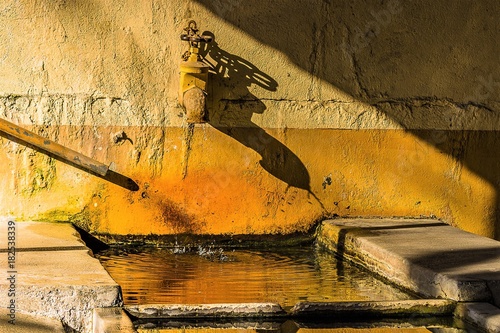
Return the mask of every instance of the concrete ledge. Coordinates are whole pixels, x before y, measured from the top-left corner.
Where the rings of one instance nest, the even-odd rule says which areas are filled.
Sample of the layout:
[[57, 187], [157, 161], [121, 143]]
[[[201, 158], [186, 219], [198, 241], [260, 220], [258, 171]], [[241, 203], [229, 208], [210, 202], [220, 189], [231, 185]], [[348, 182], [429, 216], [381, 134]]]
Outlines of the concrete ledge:
[[220, 318], [225, 317], [230, 318], [267, 317], [277, 317], [286, 315], [286, 313], [279, 304], [271, 303], [242, 303], [240, 304], [223, 303], [219, 304], [198, 304], [194, 305], [176, 304], [141, 305], [125, 306], [126, 311], [135, 317], [140, 318]]
[[421, 316], [452, 316], [455, 310], [456, 302], [448, 300], [406, 300], [404, 301], [350, 302], [321, 303], [319, 302], [301, 302], [295, 305], [292, 309], [290, 315], [294, 317], [335, 316], [340, 316], [344, 317], [351, 316], [363, 316], [363, 318], [384, 317], [410, 317], [415, 318]]
[[93, 333], [134, 333], [138, 331], [136, 331], [132, 322], [123, 309], [115, 307], [116, 308], [100, 308], [94, 310], [93, 325]]
[[253, 332], [279, 332], [283, 322], [272, 319], [268, 320], [260, 318], [254, 318], [231, 320], [216, 320], [209, 318], [205, 320], [201, 319], [197, 319], [177, 320], [178, 319], [159, 321], [156, 319], [151, 318], [149, 319], [137, 319], [134, 323], [140, 333], [149, 332], [159, 333], [163, 331], [173, 333], [178, 329], [183, 331], [181, 333], [194, 332], [192, 333], [209, 331], [216, 333], [212, 330], [223, 330], [227, 333], [231, 332], [236, 333], [234, 330], [238, 330], [237, 332], [246, 330], [250, 330]]
[[[16, 249], [21, 252], [32, 251], [68, 250], [89, 250], [81, 239], [79, 234], [70, 223], [57, 223], [35, 222], [16, 222]], [[10, 219], [0, 218], [0, 222], [2, 226], [0, 229], [0, 252], [6, 252], [7, 245], [3, 240], [7, 240], [7, 224]]]
[[141, 319], [135, 322], [138, 331], [143, 333], [147, 332], [156, 333], [164, 332], [171, 333], [203, 332], [226, 333], [234, 332], [243, 333], [281, 332], [326, 333], [344, 333], [377, 332], [381, 333], [394, 332], [406, 332], [410, 333], [423, 332], [463, 333], [467, 331], [453, 327], [457, 323], [450, 317], [429, 317], [418, 317], [405, 319], [383, 318], [372, 320], [359, 321], [359, 317], [343, 318], [316, 318], [310, 321], [303, 321], [299, 318], [295, 319], [288, 319], [268, 320], [259, 318], [238, 320], [189, 320], [180, 320], [172, 319], [159, 322], [154, 319]]
[[64, 328], [60, 320], [37, 316], [21, 313], [16, 313], [15, 325], [8, 323], [9, 314], [7, 309], [0, 309], [0, 332], [5, 333], [65, 333]]
[[462, 319], [486, 330], [491, 333], [500, 333], [500, 309], [488, 303], [462, 303], [457, 306], [456, 312], [456, 316]]
[[364, 266], [370, 270], [403, 287], [428, 297], [445, 298], [464, 302], [491, 302], [500, 305], [500, 242], [468, 233], [435, 220], [419, 219], [337, 219], [323, 222], [318, 230], [317, 239], [318, 243], [346, 258]]
[[[121, 289], [100, 264], [98, 260], [89, 255], [90, 251], [82, 242], [78, 234], [70, 224], [63, 223], [15, 222], [15, 233], [16, 251], [13, 266], [1, 273], [0, 288], [0, 304], [10, 304], [11, 300], [15, 300], [16, 311], [40, 316], [44, 316], [62, 321], [67, 330], [86, 333], [92, 330], [92, 314], [93, 308], [117, 306], [121, 305]], [[6, 242], [1, 241], [0, 262], [7, 264], [9, 255], [13, 255], [7, 251]], [[0, 220], [0, 239], [7, 239], [7, 220]], [[15, 297], [8, 297], [8, 291], [13, 287], [7, 277], [14, 274]]]

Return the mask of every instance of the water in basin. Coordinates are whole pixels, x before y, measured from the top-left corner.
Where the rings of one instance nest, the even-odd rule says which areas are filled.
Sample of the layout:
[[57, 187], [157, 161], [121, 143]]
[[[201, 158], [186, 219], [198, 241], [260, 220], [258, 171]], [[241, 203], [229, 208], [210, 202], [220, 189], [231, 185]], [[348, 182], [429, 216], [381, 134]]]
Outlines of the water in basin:
[[290, 307], [300, 301], [331, 302], [338, 301], [397, 300], [415, 298], [398, 289], [376, 278], [368, 272], [347, 262], [339, 260], [329, 253], [313, 246], [300, 247], [258, 250], [252, 249], [223, 250], [216, 247], [195, 249], [189, 252], [179, 248], [171, 249], [112, 249], [100, 254], [99, 259], [110, 274], [122, 287], [125, 304], [195, 304], [228, 303], [275, 302], [285, 308]]
[[[141, 248], [130, 248], [110, 249], [97, 255], [114, 280], [122, 286], [125, 305], [150, 304], [200, 304], [223, 303], [253, 303], [268, 302], [279, 303], [284, 309], [288, 309], [300, 301], [324, 302], [404, 300], [415, 297], [377, 278], [371, 273], [348, 262], [338, 259], [332, 254], [313, 246], [266, 249], [246, 249], [224, 250], [214, 247], [194, 248], [190, 251], [180, 247], [165, 249]], [[478, 333], [476, 329], [452, 317], [412, 316], [405, 318], [364, 318], [355, 315], [349, 318], [329, 318], [301, 321], [285, 318], [205, 318], [135, 319], [134, 324], [139, 333], [305, 333], [350, 333], [375, 332], [379, 333], [412, 332], [418, 333], [433, 332]]]

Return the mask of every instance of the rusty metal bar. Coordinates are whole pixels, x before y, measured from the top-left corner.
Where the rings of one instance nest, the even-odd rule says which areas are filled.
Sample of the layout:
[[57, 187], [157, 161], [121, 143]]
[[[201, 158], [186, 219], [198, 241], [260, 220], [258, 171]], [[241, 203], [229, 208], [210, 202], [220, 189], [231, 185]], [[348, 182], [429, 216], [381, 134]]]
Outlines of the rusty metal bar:
[[64, 160], [77, 165], [84, 169], [95, 173], [104, 176], [107, 174], [109, 167], [93, 159], [55, 142], [23, 128], [6, 120], [0, 118], [0, 131], [29, 144], [49, 153], [59, 157]]

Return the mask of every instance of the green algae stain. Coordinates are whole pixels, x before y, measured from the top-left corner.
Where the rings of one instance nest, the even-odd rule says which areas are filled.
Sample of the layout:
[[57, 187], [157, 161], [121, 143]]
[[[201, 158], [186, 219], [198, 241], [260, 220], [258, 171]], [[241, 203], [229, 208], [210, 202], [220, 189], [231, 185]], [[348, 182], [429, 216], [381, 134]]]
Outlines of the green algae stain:
[[69, 212], [69, 211], [61, 209], [55, 209], [42, 213], [38, 214], [35, 218], [33, 218], [34, 221], [47, 222], [69, 222], [71, 218], [71, 217], [74, 213]]

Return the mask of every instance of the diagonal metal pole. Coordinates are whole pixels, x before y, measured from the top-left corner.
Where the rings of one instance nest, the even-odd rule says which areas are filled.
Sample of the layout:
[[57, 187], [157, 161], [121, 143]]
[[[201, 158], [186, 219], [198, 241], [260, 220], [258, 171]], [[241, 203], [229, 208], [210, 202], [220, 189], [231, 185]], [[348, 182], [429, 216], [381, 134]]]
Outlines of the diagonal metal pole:
[[58, 157], [68, 162], [79, 166], [86, 170], [93, 172], [102, 176], [106, 176], [109, 168], [108, 166], [93, 159], [55, 142], [23, 128], [15, 124], [1, 118], [0, 119], [0, 131], [10, 136], [20, 140]]

